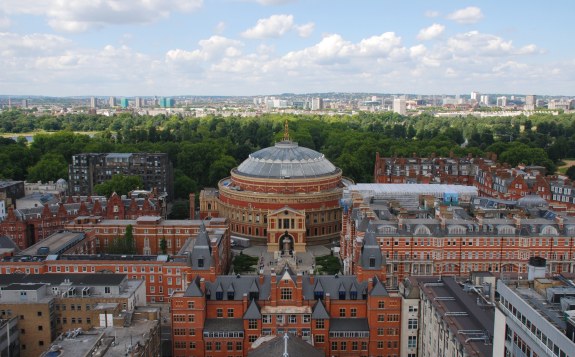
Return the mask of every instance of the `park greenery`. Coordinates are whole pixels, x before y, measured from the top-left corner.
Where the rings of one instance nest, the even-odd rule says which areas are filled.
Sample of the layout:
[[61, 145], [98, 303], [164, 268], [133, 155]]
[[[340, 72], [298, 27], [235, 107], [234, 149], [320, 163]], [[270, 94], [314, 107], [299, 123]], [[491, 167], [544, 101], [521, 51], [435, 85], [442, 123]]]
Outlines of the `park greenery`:
[[341, 264], [339, 258], [335, 256], [329, 255], [321, 256], [315, 258], [315, 269], [317, 274], [322, 274], [333, 275], [339, 273], [341, 269]]
[[136, 254], [136, 250], [135, 241], [133, 235], [133, 229], [132, 225], [127, 225], [125, 233], [123, 236], [114, 238], [108, 245], [105, 250], [109, 254]]
[[[303, 146], [322, 152], [329, 160], [342, 169], [344, 175], [358, 182], [372, 182], [375, 153], [379, 152], [381, 156], [409, 157], [414, 156], [485, 156], [489, 153], [496, 154], [498, 161], [516, 165], [521, 163], [545, 166], [553, 174], [563, 159], [575, 158], [575, 115], [567, 113], [556, 115], [546, 113], [529, 116], [479, 118], [475, 117], [438, 118], [429, 113], [411, 116], [401, 116], [391, 112], [348, 115], [325, 115], [265, 114], [258, 117], [248, 117], [211, 115], [199, 118], [174, 115], [141, 116], [126, 112], [111, 116], [85, 114], [49, 115], [36, 116], [29, 112], [16, 109], [0, 112], [0, 133], [34, 133], [33, 143], [29, 144], [23, 139], [0, 138], [0, 178], [35, 181], [52, 181], [67, 177], [67, 166], [74, 154], [85, 152], [166, 152], [174, 165], [174, 185], [176, 198], [187, 199], [189, 192], [197, 192], [204, 187], [215, 187], [220, 179], [229, 175], [230, 170], [247, 158], [250, 153], [272, 145], [283, 138], [284, 120], [289, 122], [290, 138]], [[93, 132], [92, 137], [78, 132]]]
[[256, 272], [258, 261], [259, 261], [258, 257], [254, 257], [244, 254], [241, 251], [240, 254], [235, 256], [233, 260], [233, 271], [238, 274], [243, 274], [252, 272]]
[[99, 195], [108, 197], [114, 192], [121, 196], [122, 195], [127, 195], [131, 191], [135, 189], [143, 189], [143, 181], [140, 176], [118, 175], [114, 175], [111, 179], [104, 182], [100, 184], [94, 185], [94, 191]]

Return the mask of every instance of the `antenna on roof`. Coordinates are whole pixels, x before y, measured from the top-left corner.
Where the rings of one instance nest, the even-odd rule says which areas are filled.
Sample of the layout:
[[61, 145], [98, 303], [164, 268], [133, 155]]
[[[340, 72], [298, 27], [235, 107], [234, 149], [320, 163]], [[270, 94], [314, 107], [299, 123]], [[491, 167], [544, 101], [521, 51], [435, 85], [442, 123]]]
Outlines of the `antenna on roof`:
[[289, 132], [288, 121], [286, 118], [284, 125], [284, 134], [283, 141], [290, 141]]

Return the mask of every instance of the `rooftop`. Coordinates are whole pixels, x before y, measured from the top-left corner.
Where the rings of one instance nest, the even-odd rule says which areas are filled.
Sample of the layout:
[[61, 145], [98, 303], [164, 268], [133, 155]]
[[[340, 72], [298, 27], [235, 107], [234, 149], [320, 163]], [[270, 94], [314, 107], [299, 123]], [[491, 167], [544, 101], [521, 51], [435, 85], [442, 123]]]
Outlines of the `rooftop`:
[[339, 171], [323, 154], [308, 148], [298, 146], [296, 142], [286, 140], [277, 143], [272, 147], [265, 148], [253, 153], [235, 169], [238, 174], [247, 176], [271, 178], [300, 178], [324, 176], [333, 174]]
[[477, 301], [478, 296], [474, 293], [468, 293], [464, 291], [462, 286], [452, 277], [436, 278], [438, 277], [410, 277], [409, 280], [412, 284], [417, 284], [426, 297], [432, 304], [437, 312], [441, 315], [443, 321], [447, 323], [448, 327], [459, 342], [468, 352], [469, 356], [492, 356], [492, 347], [491, 343], [493, 334], [494, 324], [494, 309], [484, 304], [479, 305]]

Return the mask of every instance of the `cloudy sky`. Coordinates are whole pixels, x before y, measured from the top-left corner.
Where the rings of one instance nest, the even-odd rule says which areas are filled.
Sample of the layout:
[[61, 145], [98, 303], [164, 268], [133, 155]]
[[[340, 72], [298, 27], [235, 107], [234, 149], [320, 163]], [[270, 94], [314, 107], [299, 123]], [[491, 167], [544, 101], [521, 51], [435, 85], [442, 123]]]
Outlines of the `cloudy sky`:
[[575, 48], [572, 43], [572, 15], [575, 11], [575, 0], [557, 0], [545, 5], [522, 1], [411, 0], [407, 1], [365, 0], [12, 0], [0, 0], [0, 94], [65, 96], [72, 95], [130, 96], [141, 95], [250, 95], [321, 92], [362, 92], [440, 94], [468, 93], [473, 90], [485, 93], [526, 93], [575, 96]]

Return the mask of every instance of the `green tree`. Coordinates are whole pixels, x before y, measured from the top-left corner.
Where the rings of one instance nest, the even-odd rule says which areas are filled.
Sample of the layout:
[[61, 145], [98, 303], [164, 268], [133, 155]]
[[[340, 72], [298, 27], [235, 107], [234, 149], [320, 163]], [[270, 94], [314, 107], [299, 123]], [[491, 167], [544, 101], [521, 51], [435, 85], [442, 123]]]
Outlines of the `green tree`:
[[106, 250], [107, 254], [136, 254], [136, 248], [135, 241], [133, 235], [133, 229], [132, 225], [126, 225], [126, 231], [123, 237], [116, 237], [108, 246]]
[[177, 200], [172, 203], [171, 211], [169, 217], [171, 219], [186, 219], [190, 218], [189, 215], [189, 200]]
[[111, 194], [115, 192], [119, 195], [127, 195], [131, 191], [138, 188], [143, 188], [143, 182], [141, 177], [137, 176], [114, 175], [111, 179], [100, 184], [94, 186], [94, 190], [97, 194], [109, 197]]
[[575, 165], [572, 165], [567, 169], [565, 173], [571, 180], [575, 180]]
[[198, 186], [197, 182], [186, 175], [180, 170], [176, 169], [174, 173], [174, 190], [176, 199], [183, 199], [187, 200], [190, 193], [198, 191]]
[[166, 237], [163, 237], [160, 242], [160, 248], [163, 255], [167, 254], [167, 242], [165, 238]]
[[64, 157], [60, 154], [49, 153], [44, 155], [38, 163], [28, 168], [28, 175], [27, 180], [33, 182], [40, 181], [44, 182], [55, 181], [61, 178], [68, 178], [68, 165]]

